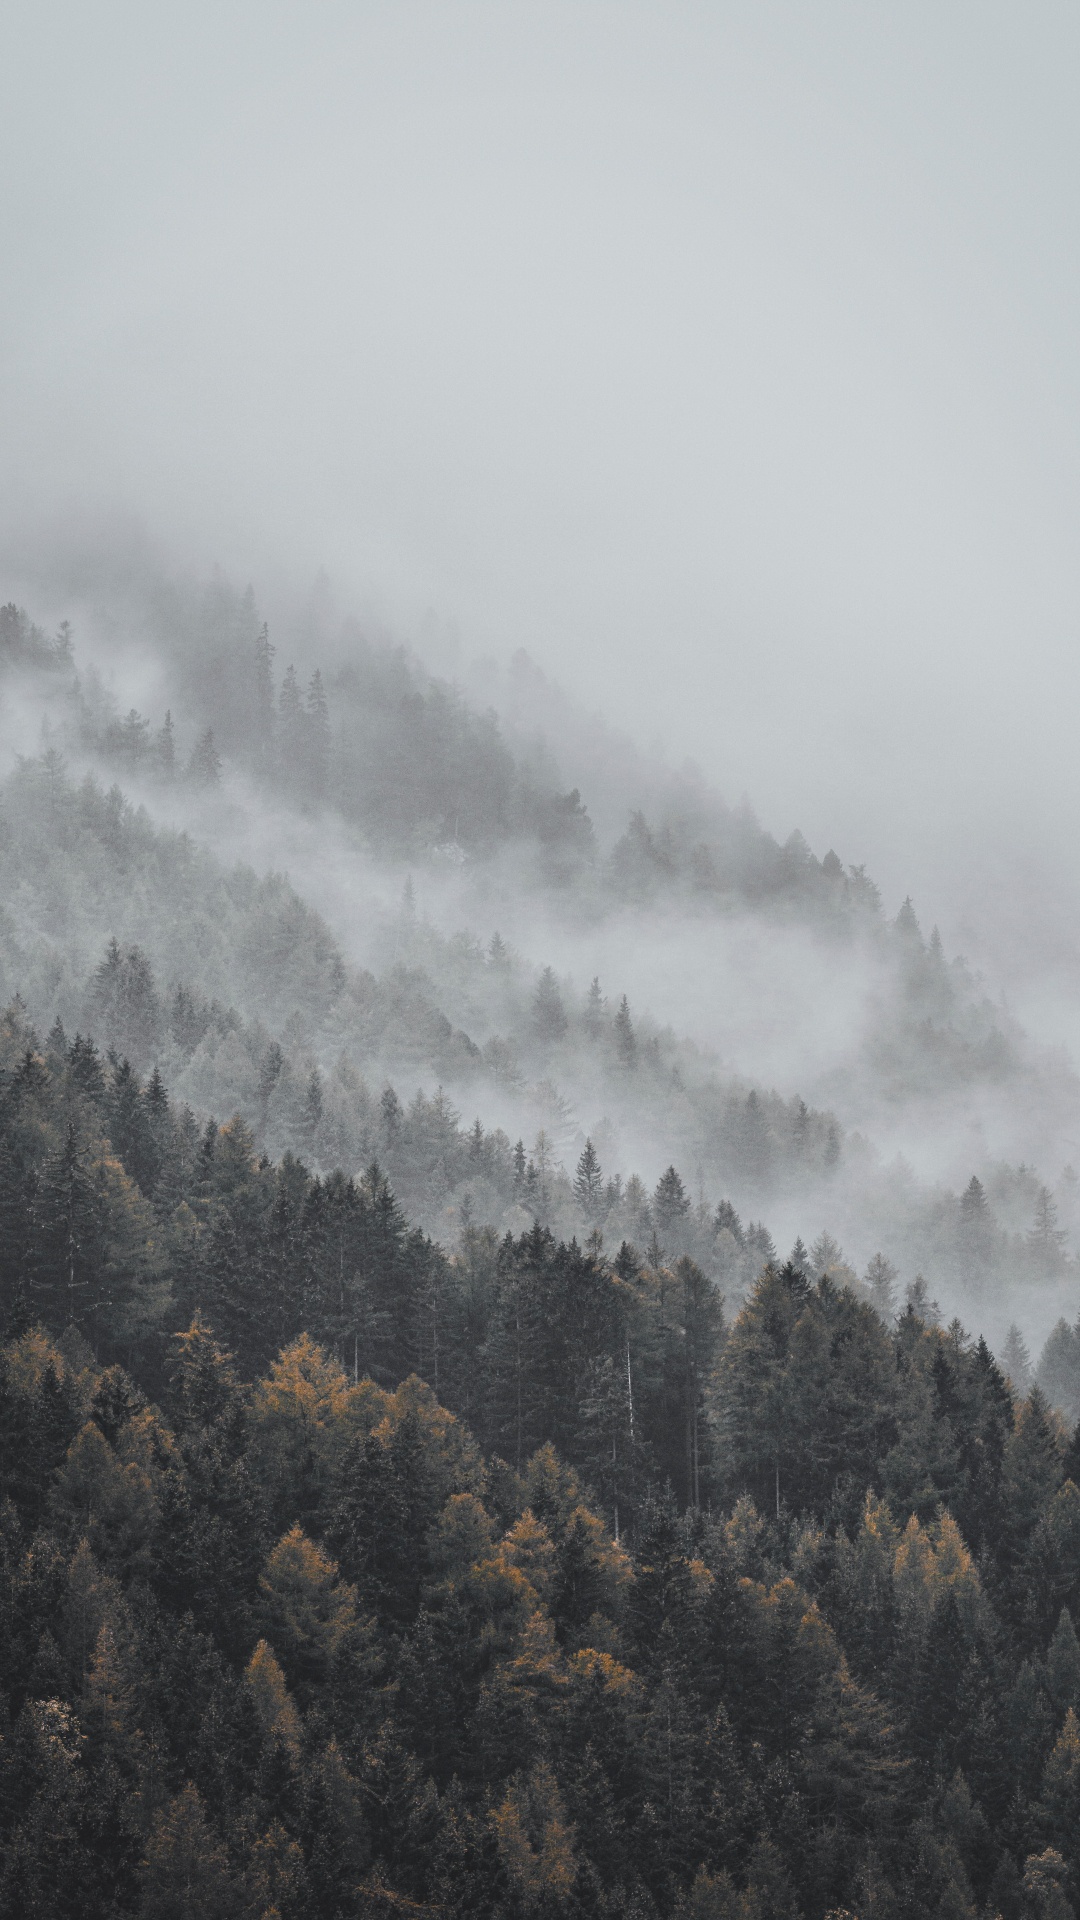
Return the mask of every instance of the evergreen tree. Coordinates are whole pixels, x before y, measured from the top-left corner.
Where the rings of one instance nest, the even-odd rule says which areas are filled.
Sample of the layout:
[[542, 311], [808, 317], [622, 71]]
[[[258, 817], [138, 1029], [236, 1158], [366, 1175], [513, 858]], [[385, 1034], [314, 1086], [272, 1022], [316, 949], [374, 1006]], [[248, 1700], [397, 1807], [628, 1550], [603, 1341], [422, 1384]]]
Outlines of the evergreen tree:
[[270, 642], [267, 624], [263, 623], [257, 635], [255, 646], [255, 746], [257, 766], [265, 778], [271, 771], [275, 724], [274, 704], [273, 661], [275, 650]]
[[536, 1037], [544, 1045], [551, 1045], [562, 1039], [567, 1031], [568, 1023], [556, 977], [551, 967], [547, 965], [540, 975], [533, 1001], [533, 1026]]
[[155, 740], [155, 748], [158, 764], [162, 778], [170, 784], [176, 777], [176, 758], [175, 735], [171, 711], [167, 709], [162, 726], [159, 730]]
[[216, 787], [221, 783], [222, 761], [216, 746], [213, 728], [208, 726], [199, 737], [189, 760], [188, 777], [194, 784], [206, 788]]
[[89, 1328], [93, 1315], [105, 1306], [103, 1224], [100, 1204], [74, 1124], [70, 1124], [60, 1150], [45, 1164], [38, 1206], [40, 1223], [37, 1237], [32, 1296], [34, 1309], [49, 1326], [59, 1331], [68, 1326]]
[[1051, 1192], [1045, 1185], [1041, 1185], [1037, 1193], [1033, 1225], [1028, 1237], [1029, 1246], [1041, 1272], [1047, 1276], [1057, 1272], [1061, 1266], [1064, 1246], [1067, 1236], [1057, 1225], [1057, 1204]]
[[[123, 953], [114, 937], [92, 979], [88, 1002], [89, 1020], [110, 1051], [128, 1058], [137, 1070], [142, 1068], [157, 1046], [162, 1030], [162, 1012], [151, 967], [143, 951], [135, 945]], [[78, 1066], [85, 1076], [87, 1091], [93, 1078], [91, 1043], [83, 1042], [84, 1063], [72, 1060], [73, 1071]]]
[[1017, 1393], [1023, 1396], [1029, 1391], [1033, 1378], [1033, 1370], [1029, 1352], [1021, 1330], [1013, 1322], [1009, 1328], [1006, 1342], [1001, 1355], [1002, 1367]]
[[652, 1200], [652, 1211], [657, 1233], [661, 1240], [675, 1244], [684, 1237], [691, 1204], [680, 1176], [674, 1166], [669, 1166], [659, 1179]]
[[622, 1066], [629, 1070], [634, 1068], [637, 1062], [637, 1042], [629, 1010], [627, 998], [625, 993], [621, 998], [614, 1022], [615, 1043], [617, 1056]]
[[601, 1166], [591, 1139], [587, 1139], [577, 1164], [573, 1191], [586, 1220], [592, 1221], [600, 1216], [603, 1202], [603, 1179]]
[[277, 744], [282, 774], [286, 782], [295, 790], [302, 790], [305, 780], [307, 735], [306, 716], [294, 667], [290, 665], [287, 669], [280, 688], [278, 709]]
[[869, 1262], [864, 1278], [864, 1283], [869, 1291], [874, 1308], [885, 1323], [890, 1325], [896, 1310], [896, 1282], [898, 1277], [896, 1268], [878, 1251]]
[[309, 788], [312, 797], [317, 803], [325, 799], [328, 787], [331, 739], [329, 708], [321, 674], [317, 668], [311, 676], [306, 702], [308, 773]]
[[[127, 1169], [147, 1197], [153, 1195], [161, 1167], [161, 1150], [156, 1137], [149, 1104], [140, 1086], [139, 1077], [125, 1058], [114, 1068], [106, 1113], [110, 1141]], [[163, 1087], [159, 1075], [156, 1082], [155, 1102], [160, 1122]]]

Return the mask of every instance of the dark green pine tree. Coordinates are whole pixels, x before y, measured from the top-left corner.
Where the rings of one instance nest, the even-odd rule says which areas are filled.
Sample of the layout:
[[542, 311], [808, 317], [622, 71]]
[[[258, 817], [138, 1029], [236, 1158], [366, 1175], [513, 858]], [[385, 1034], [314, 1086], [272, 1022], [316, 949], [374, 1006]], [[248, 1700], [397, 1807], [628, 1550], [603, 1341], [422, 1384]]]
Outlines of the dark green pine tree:
[[676, 1252], [683, 1238], [691, 1204], [680, 1176], [674, 1166], [669, 1166], [657, 1183], [652, 1202], [653, 1218], [658, 1238], [665, 1248]]
[[[269, 1188], [250, 1162], [238, 1156], [240, 1163], [235, 1181], [211, 1201], [201, 1276], [201, 1293], [197, 1305], [218, 1336], [235, 1352], [245, 1373], [253, 1373], [273, 1355], [275, 1326], [267, 1320], [268, 1285], [266, 1232]], [[226, 1157], [219, 1146], [215, 1175], [220, 1183], [228, 1177], [222, 1164]]]
[[37, 1170], [33, 1165], [27, 1167], [6, 1141], [0, 1143], [0, 1338], [15, 1339], [31, 1324], [38, 1231], [36, 1209], [39, 1181]]
[[720, 1298], [710, 1279], [685, 1255], [677, 1263], [676, 1276], [682, 1287], [682, 1318], [684, 1361], [682, 1426], [685, 1438], [685, 1469], [684, 1492], [687, 1504], [700, 1509], [704, 1493], [713, 1490], [714, 1480], [710, 1427], [707, 1418], [706, 1399], [724, 1336], [724, 1319]]
[[439, 1499], [426, 1469], [423, 1438], [416, 1415], [411, 1410], [396, 1422], [387, 1440], [375, 1434], [357, 1436], [341, 1476], [342, 1491], [330, 1533], [344, 1573], [358, 1584], [364, 1606], [376, 1611], [379, 1620], [397, 1631], [414, 1624], [420, 1606], [422, 1582], [427, 1570], [426, 1538], [438, 1515]]
[[[147, 1197], [153, 1196], [161, 1168], [161, 1151], [151, 1118], [151, 1112], [136, 1073], [126, 1057], [114, 1069], [105, 1113], [111, 1143], [127, 1171]], [[164, 1090], [159, 1076], [155, 1098], [159, 1107]]]
[[498, 1284], [484, 1356], [489, 1399], [483, 1428], [489, 1445], [518, 1468], [543, 1444], [551, 1442], [561, 1455], [577, 1465], [591, 1449], [589, 1403], [595, 1391], [595, 1362], [605, 1355], [622, 1358], [619, 1304], [610, 1273], [575, 1244], [557, 1244], [550, 1232], [538, 1223], [515, 1243], [508, 1235], [498, 1255]]
[[382, 1385], [396, 1387], [412, 1371], [423, 1371], [426, 1269], [431, 1247], [424, 1234], [409, 1229], [389, 1182], [377, 1163], [371, 1164], [361, 1183], [357, 1243], [360, 1368]]
[[325, 1194], [320, 1182], [311, 1183], [303, 1165], [287, 1153], [273, 1180], [273, 1197], [266, 1224], [265, 1279], [263, 1306], [265, 1345], [271, 1355], [313, 1324], [316, 1291], [315, 1276], [325, 1209]]
[[90, 1332], [101, 1312], [111, 1304], [105, 1297], [103, 1222], [100, 1203], [74, 1124], [69, 1124], [62, 1147], [45, 1163], [38, 1202], [38, 1229], [31, 1295], [33, 1309], [47, 1326], [59, 1332], [69, 1325]]
[[106, 1100], [106, 1082], [99, 1052], [93, 1041], [76, 1033], [68, 1053], [68, 1068], [71, 1084], [81, 1096], [95, 1107], [103, 1107]]
[[76, 1383], [60, 1372], [50, 1357], [37, 1377], [19, 1378], [8, 1365], [0, 1362], [0, 1493], [11, 1498], [29, 1534], [33, 1532], [44, 1511], [54, 1474], [85, 1417]]

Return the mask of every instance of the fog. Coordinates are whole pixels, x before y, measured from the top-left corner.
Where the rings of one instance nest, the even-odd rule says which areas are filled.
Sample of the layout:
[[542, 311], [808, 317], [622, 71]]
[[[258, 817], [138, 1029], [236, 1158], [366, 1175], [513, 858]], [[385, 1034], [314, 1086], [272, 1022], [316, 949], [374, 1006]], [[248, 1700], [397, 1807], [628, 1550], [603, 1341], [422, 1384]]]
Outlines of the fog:
[[4, 117], [2, 434], [7, 555], [78, 553], [115, 517], [137, 516], [184, 556], [290, 582], [319, 568], [415, 633], [432, 610], [470, 654], [526, 647], [623, 724], [694, 756], [730, 792], [748, 790], [776, 829], [797, 817], [813, 844], [844, 840], [896, 891], [917, 872], [936, 919], [959, 909], [984, 933], [983, 885], [1026, 871], [1037, 883], [1063, 852], [1076, 790], [1069, 730], [1076, 660], [1076, 18], [1065, 7], [817, 7], [189, 6], [172, 19], [108, 4], [12, 10], [2, 28], [5, 71], [19, 77]]
[[[493, 703], [517, 752], [539, 737], [611, 845], [633, 806], [666, 805], [681, 783], [751, 800], [768, 831], [869, 867], [893, 916], [906, 895], [1026, 1032], [1027, 1090], [967, 1087], [891, 1100], [865, 1064], [883, 985], [879, 959], [856, 945], [839, 955], [807, 928], [622, 905], [593, 919], [519, 885], [508, 863], [417, 873], [419, 909], [445, 932], [501, 930], [533, 966], [550, 962], [579, 995], [593, 977], [743, 1079], [826, 1106], [926, 1179], [960, 1185], [975, 1165], [1028, 1158], [1053, 1182], [1080, 1139], [1074, 1084], [1059, 1050], [1080, 1059], [1080, 891], [1075, 860], [1078, 560], [1077, 22], [1065, 7], [847, 6], [779, 6], [190, 5], [170, 19], [127, 4], [11, 10], [0, 28], [9, 95], [0, 129], [0, 591], [49, 624], [67, 616], [121, 700], [159, 717], [172, 685], [137, 605], [149, 578], [252, 579], [283, 663], [332, 658], [341, 615], [411, 648], [480, 706]], [[183, 817], [226, 857], [285, 868], [359, 964], [376, 959], [408, 865], [371, 861], [351, 833], [264, 801], [231, 769], [215, 806], [148, 795], [157, 818]], [[609, 1119], [646, 1172], [667, 1152], [648, 1127], [590, 1110], [584, 1085], [576, 1126]], [[40, 713], [6, 700], [6, 752], [35, 750]]]

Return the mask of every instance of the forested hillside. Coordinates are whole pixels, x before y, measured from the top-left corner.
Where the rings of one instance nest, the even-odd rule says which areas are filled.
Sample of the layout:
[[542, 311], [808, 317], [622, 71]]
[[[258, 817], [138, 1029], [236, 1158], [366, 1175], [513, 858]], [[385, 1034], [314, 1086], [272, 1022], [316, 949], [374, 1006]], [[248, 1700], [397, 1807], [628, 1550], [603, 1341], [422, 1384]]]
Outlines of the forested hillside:
[[[834, 1113], [718, 1072], [716, 1064], [595, 981], [583, 991], [512, 952], [500, 938], [444, 937], [406, 902], [383, 928], [380, 971], [350, 965], [323, 922], [283, 878], [225, 866], [186, 833], [155, 826], [147, 813], [89, 777], [75, 785], [55, 748], [24, 762], [0, 790], [0, 990], [43, 1037], [58, 1021], [69, 1039], [81, 1032], [145, 1083], [154, 1071], [197, 1126], [238, 1114], [260, 1150], [276, 1160], [289, 1151], [319, 1170], [384, 1165], [410, 1217], [451, 1247], [471, 1225], [521, 1235], [535, 1218], [563, 1239], [600, 1231], [609, 1250], [626, 1238], [646, 1250], [654, 1234], [669, 1254], [687, 1253], [736, 1301], [777, 1247], [763, 1220], [779, 1210], [830, 1250], [822, 1263], [860, 1272], [881, 1252], [909, 1286], [922, 1273], [1002, 1342], [1010, 1320], [1072, 1318], [1072, 1264], [1057, 1209], [1071, 1225], [1075, 1182], [1053, 1193], [1029, 1167], [991, 1166], [961, 1194], [916, 1185], [903, 1166], [882, 1164], [861, 1136], [844, 1132]], [[910, 963], [919, 993], [953, 994], [953, 971], [909, 929]], [[656, 1204], [656, 1173], [640, 1178], [638, 1154], [678, 1170], [674, 1203]], [[1055, 1398], [1068, 1407], [1080, 1392], [1080, 1355], [1053, 1374]]]
[[[14, 607], [0, 618], [0, 665], [45, 734], [0, 785], [0, 1443], [0, 1909], [101, 1920], [374, 1920], [374, 1916], [629, 1916], [633, 1920], [1070, 1920], [1080, 1908], [1080, 1323], [1074, 1323], [1079, 1181], [986, 1155], [958, 1186], [918, 1179], [853, 1127], [852, 1068], [835, 1070], [836, 1105], [738, 1073], [631, 999], [619, 976], [577, 978], [500, 935], [440, 925], [416, 888], [459, 871], [493, 916], [509, 887], [569, 904], [567, 924], [639, 927], [670, 912], [752, 916], [773, 938], [797, 923], [831, 955], [869, 955], [875, 996], [857, 1071], [882, 1110], [941, 1113], [979, 1087], [1035, 1109], [1072, 1092], [907, 902], [889, 922], [868, 878], [683, 785], [666, 818], [638, 808], [605, 845], [590, 821], [589, 793], [395, 649], [351, 635], [345, 654], [283, 674], [253, 603], [219, 588], [200, 602], [168, 595], [153, 617], [170, 705], [152, 719], [117, 706], [64, 629], [51, 640]], [[318, 843], [342, 835], [338, 872], [370, 919], [360, 959], [288, 878], [220, 855], [264, 802]], [[1022, 1332], [1060, 1317], [1034, 1367]]]
[[2, 1085], [0, 1476], [2, 1906], [13, 1914], [140, 1916], [623, 1915], [780, 1920], [844, 1914], [1068, 1920], [1079, 1884], [1080, 1446], [1036, 1390], [1021, 1398], [984, 1345], [909, 1308], [894, 1319], [883, 1262], [876, 1306], [799, 1260], [766, 1265], [733, 1321], [693, 1260], [558, 1241], [538, 1223], [516, 1238], [468, 1228], [451, 1256], [406, 1222], [382, 1173], [313, 1179], [297, 1161], [258, 1158], [242, 1122], [198, 1129], [162, 1088], [55, 1030], [43, 1050], [8, 1019]]

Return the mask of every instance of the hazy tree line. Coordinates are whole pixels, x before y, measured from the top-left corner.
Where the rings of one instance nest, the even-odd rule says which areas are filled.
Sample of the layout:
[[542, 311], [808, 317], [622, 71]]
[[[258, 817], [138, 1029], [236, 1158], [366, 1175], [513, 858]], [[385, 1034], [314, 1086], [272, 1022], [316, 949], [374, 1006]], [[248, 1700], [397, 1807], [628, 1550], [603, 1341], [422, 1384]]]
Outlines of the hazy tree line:
[[[555, 766], [511, 751], [492, 712], [474, 712], [456, 688], [427, 674], [403, 647], [371, 641], [355, 622], [348, 622], [331, 649], [337, 663], [327, 670], [281, 659], [250, 591], [240, 596], [219, 579], [201, 597], [163, 588], [149, 617], [175, 683], [178, 727], [171, 708], [155, 721], [132, 708], [121, 714], [93, 671], [75, 683], [72, 735], [129, 777], [217, 786], [226, 765], [233, 765], [295, 805], [316, 810], [328, 806], [363, 827], [374, 848], [414, 856], [439, 848], [481, 856], [515, 840], [533, 842], [540, 858], [534, 878], [632, 901], [664, 895], [741, 900], [752, 909], [774, 905], [842, 926], [878, 914], [881, 896], [861, 867], [844, 868], [834, 851], [819, 861], [796, 830], [782, 846], [762, 828], [747, 805], [731, 810], [715, 796], [682, 803], [655, 825], [634, 809], [626, 831], [603, 856], [580, 790], [559, 791]], [[70, 629], [51, 642], [21, 609], [4, 609], [0, 666], [74, 667]]]
[[[1073, 1269], [1064, 1231], [1075, 1222], [1074, 1177], [1052, 1193], [1031, 1168], [989, 1167], [964, 1197], [890, 1184], [829, 1114], [769, 1091], [730, 1083], [599, 981], [581, 987], [527, 964], [499, 938], [442, 937], [407, 903], [388, 934], [383, 971], [348, 968], [325, 925], [281, 878], [225, 869], [185, 835], [159, 829], [117, 789], [69, 781], [61, 755], [24, 762], [0, 792], [0, 993], [23, 993], [42, 1032], [59, 1016], [68, 1033], [89, 1032], [146, 1078], [155, 1064], [176, 1096], [203, 1116], [241, 1113], [262, 1152], [297, 1155], [312, 1167], [384, 1165], [411, 1217], [451, 1244], [470, 1220], [520, 1235], [536, 1216], [562, 1239], [600, 1228], [612, 1250], [625, 1238], [648, 1247], [650, 1196], [599, 1135], [604, 1205], [584, 1216], [573, 1189], [584, 1136], [558, 1085], [568, 1075], [594, 1114], [641, 1115], [680, 1168], [692, 1202], [678, 1242], [734, 1300], [754, 1280], [759, 1246], [716, 1227], [716, 1193], [735, 1193], [753, 1217], [784, 1192], [805, 1193], [819, 1223], [856, 1202], [867, 1218], [861, 1238], [885, 1247], [908, 1281], [920, 1270], [979, 1315], [1019, 1284], [1067, 1284]], [[922, 1024], [926, 992], [958, 992], [954, 968], [909, 924], [899, 930], [918, 995], [910, 1018]], [[489, 1086], [514, 1099], [522, 1116], [524, 1168], [513, 1136], [471, 1119]], [[100, 962], [102, 924], [139, 931]], [[1069, 1406], [1058, 1366], [1054, 1398]]]
[[533, 844], [540, 864], [521, 864], [521, 883], [575, 885], [595, 910], [626, 900], [676, 906], [681, 898], [714, 898], [756, 913], [777, 910], [869, 943], [892, 977], [888, 1005], [881, 1005], [866, 1050], [866, 1070], [888, 1099], [924, 1095], [979, 1080], [1003, 1082], [1023, 1071], [1023, 1036], [959, 959], [947, 962], [936, 928], [925, 942], [909, 901], [892, 924], [883, 918], [879, 892], [862, 867], [845, 868], [832, 850], [819, 861], [796, 831], [782, 847], [745, 808], [727, 809], [714, 795], [685, 801], [656, 825], [635, 809], [626, 832], [602, 854], [579, 790], [559, 792], [554, 768], [513, 756], [492, 713], [476, 713], [456, 690], [426, 675], [402, 648], [371, 641], [353, 624], [334, 643], [335, 665], [325, 673], [281, 663], [250, 592], [240, 597], [219, 579], [199, 598], [161, 587], [151, 618], [177, 688], [179, 732], [169, 711], [155, 724], [133, 709], [120, 715], [92, 669], [77, 679], [69, 628], [50, 640], [15, 606], [3, 609], [0, 664], [64, 667], [63, 727], [80, 750], [90, 749], [127, 778], [214, 786], [230, 764], [305, 810], [328, 806], [363, 830], [375, 850], [424, 860], [440, 853], [484, 858], [503, 846]]

